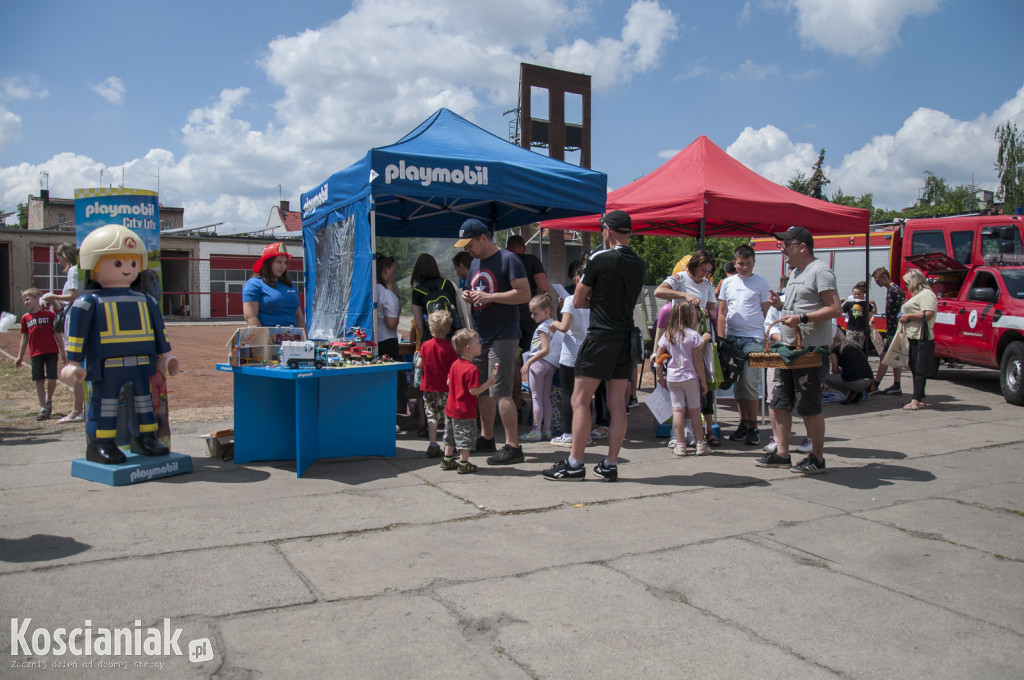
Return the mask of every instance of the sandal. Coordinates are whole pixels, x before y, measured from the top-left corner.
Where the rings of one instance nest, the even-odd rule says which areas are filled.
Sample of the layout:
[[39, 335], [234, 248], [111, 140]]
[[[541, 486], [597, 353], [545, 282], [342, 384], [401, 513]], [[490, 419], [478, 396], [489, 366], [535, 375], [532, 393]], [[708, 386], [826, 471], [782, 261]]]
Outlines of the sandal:
[[918, 411], [927, 406], [922, 402], [917, 403], [911, 402], [904, 406], [902, 410], [907, 411]]
[[73, 411], [58, 420], [58, 423], [64, 424], [84, 421], [84, 413], [79, 411]]
[[706, 437], [706, 441], [709, 446], [714, 447], [721, 447], [721, 441], [718, 437], [713, 434], [709, 433]]
[[601, 426], [597, 426], [592, 430], [591, 435], [591, 439], [597, 440], [604, 439], [608, 437], [608, 428]]

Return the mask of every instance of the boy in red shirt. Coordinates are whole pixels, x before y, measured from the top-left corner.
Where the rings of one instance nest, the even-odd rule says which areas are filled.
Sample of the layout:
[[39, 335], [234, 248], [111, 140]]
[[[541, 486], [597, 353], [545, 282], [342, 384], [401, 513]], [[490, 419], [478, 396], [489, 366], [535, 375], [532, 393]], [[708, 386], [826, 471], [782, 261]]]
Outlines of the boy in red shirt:
[[43, 309], [40, 304], [41, 291], [35, 288], [31, 288], [22, 292], [21, 299], [29, 312], [21, 317], [22, 340], [15, 366], [21, 367], [27, 348], [31, 358], [32, 378], [35, 383], [40, 409], [36, 420], [44, 420], [50, 417], [52, 410], [52, 398], [56, 385], [58, 358], [66, 362], [66, 356], [63, 343], [57, 341], [53, 325], [57, 315], [52, 311]]
[[420, 385], [430, 443], [427, 449], [427, 456], [433, 458], [440, 457], [443, 453], [437, 442], [437, 430], [445, 431], [445, 412], [448, 395], [448, 376], [451, 366], [458, 358], [450, 340], [446, 339], [452, 324], [452, 318], [448, 311], [440, 310], [429, 314], [427, 321], [432, 338], [422, 344], [416, 362], [416, 368], [423, 370]]
[[[479, 384], [479, 374], [473, 359], [481, 354], [481, 343], [476, 331], [469, 329], [460, 329], [450, 341], [459, 357], [451, 366], [448, 376], [448, 395], [445, 411], [447, 422], [444, 432], [445, 455], [439, 467], [446, 470], [456, 469], [460, 475], [477, 471], [477, 466], [469, 462], [469, 452], [476, 439], [477, 396], [495, 384], [499, 364], [494, 365], [490, 378], [484, 384]], [[457, 462], [454, 456], [456, 447], [461, 455]]]

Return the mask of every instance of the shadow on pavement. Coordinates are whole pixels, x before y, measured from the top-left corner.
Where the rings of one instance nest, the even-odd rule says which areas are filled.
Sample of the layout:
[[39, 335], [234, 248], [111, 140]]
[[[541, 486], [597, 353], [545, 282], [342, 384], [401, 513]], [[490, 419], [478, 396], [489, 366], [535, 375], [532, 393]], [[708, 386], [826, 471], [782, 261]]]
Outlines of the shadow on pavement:
[[92, 547], [69, 537], [41, 534], [36, 534], [27, 538], [15, 539], [6, 539], [0, 538], [0, 561], [15, 563], [40, 562], [60, 559], [84, 552]]
[[881, 487], [893, 485], [900, 482], [927, 482], [934, 481], [936, 477], [933, 473], [900, 465], [870, 464], [864, 467], [846, 468], [830, 468], [827, 474], [809, 476], [814, 480], [838, 485], [853, 489], [875, 489]]

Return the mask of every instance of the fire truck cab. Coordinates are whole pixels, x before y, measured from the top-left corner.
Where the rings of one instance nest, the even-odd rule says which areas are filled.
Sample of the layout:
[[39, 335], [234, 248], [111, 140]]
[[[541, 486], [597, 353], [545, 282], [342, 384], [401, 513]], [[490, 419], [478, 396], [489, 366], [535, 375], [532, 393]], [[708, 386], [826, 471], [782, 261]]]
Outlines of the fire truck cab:
[[909, 220], [903, 224], [894, 239], [891, 268], [894, 280], [911, 266], [923, 270], [938, 299], [938, 312], [934, 329], [937, 356], [967, 364], [1000, 370], [1000, 388], [1006, 401], [1024, 406], [1024, 242], [1021, 216], [996, 216], [970, 216]]

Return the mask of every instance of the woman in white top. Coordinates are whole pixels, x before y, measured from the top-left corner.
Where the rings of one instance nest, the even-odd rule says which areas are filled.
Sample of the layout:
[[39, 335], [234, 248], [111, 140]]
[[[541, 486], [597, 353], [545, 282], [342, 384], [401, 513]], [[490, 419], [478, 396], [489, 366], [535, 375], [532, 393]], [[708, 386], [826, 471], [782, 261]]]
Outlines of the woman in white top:
[[[65, 322], [71, 306], [80, 293], [79, 271], [78, 264], [78, 249], [69, 243], [59, 245], [56, 251], [57, 258], [66, 273], [66, 279], [61, 294], [49, 293], [44, 294], [40, 299], [43, 304], [50, 305], [58, 303], [58, 307], [64, 307], [69, 308], [64, 313]], [[61, 423], [84, 422], [84, 386], [81, 380], [72, 385], [73, 399], [73, 410], [57, 422]]]
[[925, 407], [925, 390], [926, 378], [914, 372], [922, 334], [922, 328], [925, 322], [929, 330], [929, 337], [934, 338], [932, 330], [934, 325], [937, 311], [937, 298], [919, 269], [910, 269], [903, 277], [909, 297], [902, 306], [899, 321], [901, 329], [907, 337], [909, 345], [909, 363], [913, 378], [913, 397], [911, 402], [904, 407], [904, 411], [916, 411]]
[[400, 307], [399, 298], [393, 289], [394, 285], [395, 259], [389, 256], [377, 255], [377, 293], [378, 309], [376, 331], [376, 337], [379, 353], [397, 359], [399, 354], [397, 329], [399, 321]]
[[661, 299], [675, 302], [681, 300], [688, 300], [697, 304], [700, 308], [705, 309], [711, 314], [712, 319], [716, 319], [717, 307], [717, 300], [714, 287], [708, 279], [715, 267], [715, 262], [713, 254], [706, 250], [698, 250], [687, 258], [682, 258], [685, 262], [684, 268], [665, 279], [655, 290], [655, 297]]

